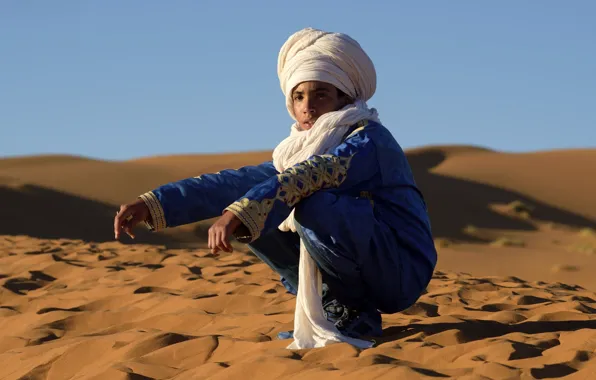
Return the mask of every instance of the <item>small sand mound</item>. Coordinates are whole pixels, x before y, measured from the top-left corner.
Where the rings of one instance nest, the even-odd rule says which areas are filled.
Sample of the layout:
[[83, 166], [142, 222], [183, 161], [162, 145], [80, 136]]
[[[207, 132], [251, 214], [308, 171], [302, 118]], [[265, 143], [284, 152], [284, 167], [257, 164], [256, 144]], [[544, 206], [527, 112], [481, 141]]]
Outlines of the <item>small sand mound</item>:
[[592, 255], [596, 254], [596, 244], [588, 243], [573, 243], [575, 244], [571, 244], [568, 248], [568, 251], [587, 255]]
[[436, 238], [435, 240], [434, 238], [435, 246], [437, 249], [450, 247], [451, 245], [452, 247], [453, 243], [450, 239], [442, 238]]
[[518, 200], [516, 200], [506, 205], [505, 209], [511, 213], [524, 218], [529, 218], [531, 213], [534, 209], [534, 207], [523, 202]]
[[477, 236], [479, 232], [479, 228], [473, 225], [467, 225], [463, 228], [463, 232], [471, 236]]
[[565, 264], [559, 264], [554, 266], [553, 266], [551, 270], [556, 273], [557, 272], [564, 272], [562, 271], [571, 272], [576, 272], [580, 270], [581, 269], [577, 266]]
[[594, 238], [596, 238], [596, 230], [591, 228], [582, 228], [578, 233], [581, 237]]
[[525, 242], [523, 240], [515, 238], [509, 237], [502, 237], [495, 240], [490, 243], [491, 246], [500, 247], [523, 247], [525, 246]]

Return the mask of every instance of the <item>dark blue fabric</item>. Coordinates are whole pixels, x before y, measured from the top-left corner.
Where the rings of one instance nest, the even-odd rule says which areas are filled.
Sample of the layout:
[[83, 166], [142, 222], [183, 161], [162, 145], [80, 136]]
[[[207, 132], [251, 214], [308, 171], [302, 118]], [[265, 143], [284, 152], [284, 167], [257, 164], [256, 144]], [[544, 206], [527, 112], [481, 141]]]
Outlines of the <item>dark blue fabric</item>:
[[[333, 298], [350, 307], [361, 310], [378, 309], [389, 314], [409, 307], [418, 297], [423, 289], [416, 284], [402, 284], [403, 260], [410, 260], [407, 256], [403, 257], [405, 250], [397, 250], [396, 236], [385, 224], [376, 220], [368, 200], [338, 195], [327, 191], [320, 191], [301, 201], [296, 208], [297, 233], [285, 232], [273, 229], [248, 245], [252, 251], [282, 277], [282, 282], [287, 282], [289, 291], [294, 293], [298, 286], [299, 246], [301, 236], [308, 251], [317, 264]], [[363, 233], [370, 233], [370, 244], [366, 245], [357, 244]]]
[[300, 239], [299, 234], [292, 232], [283, 232], [278, 229], [274, 229], [254, 241], [248, 245], [249, 249], [258, 257], [282, 277], [280, 279], [286, 289], [291, 293], [297, 295], [298, 283], [299, 253]]
[[226, 207], [259, 183], [278, 174], [271, 161], [255, 166], [247, 166], [236, 170], [232, 169], [224, 170], [215, 174], [206, 174], [196, 177], [188, 178], [160, 186], [152, 191], [160, 202], [165, 213], [166, 227], [173, 227], [220, 216]]

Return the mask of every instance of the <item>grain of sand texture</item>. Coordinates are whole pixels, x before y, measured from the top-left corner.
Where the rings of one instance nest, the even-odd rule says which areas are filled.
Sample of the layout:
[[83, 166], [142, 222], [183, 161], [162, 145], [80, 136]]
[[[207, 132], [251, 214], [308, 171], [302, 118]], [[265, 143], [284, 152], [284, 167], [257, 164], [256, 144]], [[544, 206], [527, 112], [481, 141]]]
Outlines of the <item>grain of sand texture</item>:
[[276, 333], [293, 328], [294, 297], [286, 293], [276, 274], [238, 243], [235, 252], [213, 256], [205, 248], [206, 221], [153, 234], [140, 230], [137, 240], [113, 241], [111, 222], [119, 204], [132, 200], [139, 194], [169, 181], [265, 161], [270, 152], [231, 155], [152, 157], [120, 163], [67, 156], [0, 158], [0, 379], [441, 379], [541, 379], [545, 378], [596, 379], [596, 176], [596, 150], [568, 150], [514, 154], [466, 146], [434, 146], [406, 152], [428, 203], [439, 255], [437, 271], [425, 294], [408, 310], [383, 317], [384, 334], [371, 349], [361, 350], [342, 343], [319, 349], [289, 351], [285, 348], [289, 342], [275, 339]]

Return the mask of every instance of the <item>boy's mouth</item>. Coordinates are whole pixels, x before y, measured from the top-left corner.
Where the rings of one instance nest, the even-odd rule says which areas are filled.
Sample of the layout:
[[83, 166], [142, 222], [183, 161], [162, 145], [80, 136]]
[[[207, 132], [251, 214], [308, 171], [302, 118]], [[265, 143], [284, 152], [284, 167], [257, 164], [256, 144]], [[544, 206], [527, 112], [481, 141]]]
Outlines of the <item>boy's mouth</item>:
[[306, 121], [302, 122], [303, 126], [309, 128], [313, 128], [311, 127], [315, 124], [316, 120], [308, 120], [310, 121]]

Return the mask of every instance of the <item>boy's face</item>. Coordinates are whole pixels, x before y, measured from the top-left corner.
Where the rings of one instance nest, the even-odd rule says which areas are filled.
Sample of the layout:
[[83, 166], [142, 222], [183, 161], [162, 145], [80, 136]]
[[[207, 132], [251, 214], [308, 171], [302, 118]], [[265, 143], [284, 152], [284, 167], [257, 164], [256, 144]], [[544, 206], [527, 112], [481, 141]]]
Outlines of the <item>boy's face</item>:
[[342, 108], [349, 103], [349, 98], [339, 92], [337, 88], [330, 84], [318, 81], [309, 81], [301, 83], [295, 87], [292, 93], [293, 107], [294, 114], [302, 130], [309, 130], [320, 116], [328, 112], [336, 111]]

